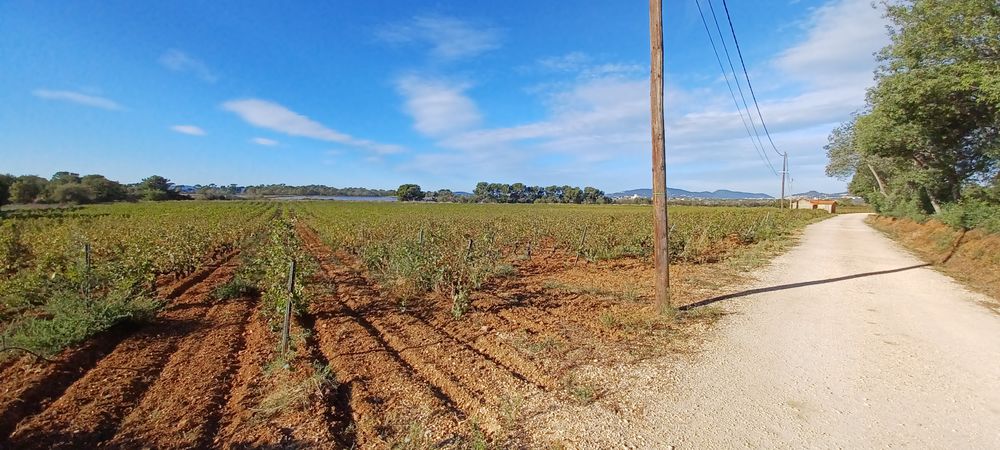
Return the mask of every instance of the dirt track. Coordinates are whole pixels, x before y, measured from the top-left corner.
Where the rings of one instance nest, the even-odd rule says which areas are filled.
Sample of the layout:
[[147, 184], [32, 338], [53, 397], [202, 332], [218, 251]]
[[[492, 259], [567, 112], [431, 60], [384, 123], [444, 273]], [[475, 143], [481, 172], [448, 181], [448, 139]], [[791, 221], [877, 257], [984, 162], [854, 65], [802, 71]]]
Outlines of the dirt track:
[[990, 300], [971, 292], [930, 268], [864, 223], [865, 214], [838, 216], [808, 227], [799, 246], [774, 261], [757, 284], [743, 294], [715, 302], [730, 313], [701, 354], [680, 365], [665, 359], [615, 372], [622, 380], [616, 394], [587, 409], [554, 413], [537, 434], [578, 447], [609, 447], [744, 448], [1000, 448], [1000, 317], [978, 303]]

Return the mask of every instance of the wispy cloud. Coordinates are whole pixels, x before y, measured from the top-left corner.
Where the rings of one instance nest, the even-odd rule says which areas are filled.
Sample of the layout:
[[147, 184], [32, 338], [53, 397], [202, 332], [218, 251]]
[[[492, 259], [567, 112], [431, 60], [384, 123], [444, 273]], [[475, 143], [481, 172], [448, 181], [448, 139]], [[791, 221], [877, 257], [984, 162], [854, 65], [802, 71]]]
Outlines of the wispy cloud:
[[260, 137], [256, 137], [250, 140], [252, 143], [263, 146], [276, 146], [280, 143], [278, 141], [266, 138]]
[[[536, 60], [530, 71], [561, 75], [562, 81], [540, 84], [532, 92], [541, 98], [548, 111], [542, 119], [512, 126], [443, 130], [436, 138], [437, 152], [416, 156], [400, 169], [441, 175], [477, 166], [479, 173], [467, 176], [550, 179], [555, 176], [565, 176], [625, 188], [643, 186], [648, 175], [649, 130], [648, 67], [623, 62], [599, 61], [584, 52], [575, 52]], [[867, 0], [833, 0], [811, 12], [803, 39], [758, 66], [768, 68], [767, 93], [758, 92], [759, 105], [778, 148], [791, 151], [792, 171], [799, 187], [838, 190], [844, 187], [823, 174], [824, 157], [822, 147], [831, 128], [864, 104], [865, 88], [872, 84], [873, 53], [887, 41], [884, 20]], [[720, 188], [720, 179], [733, 179], [728, 187], [774, 193], [779, 182], [760, 159], [746, 135], [738, 112], [734, 107], [722, 79], [708, 85], [682, 88], [668, 82], [666, 88], [666, 133], [672, 185], [697, 189]], [[640, 180], [636, 186], [621, 186], [629, 180]], [[779, 163], [772, 152], [773, 165]]]
[[591, 63], [591, 57], [583, 52], [575, 51], [563, 55], [551, 56], [541, 58], [537, 61], [538, 65], [544, 69], [555, 71], [564, 71], [562, 72], [577, 71]]
[[444, 146], [468, 151], [489, 151], [505, 145], [522, 141], [531, 141], [537, 148], [552, 151], [566, 152], [594, 161], [614, 157], [605, 146], [648, 142], [648, 83], [642, 79], [624, 80], [611, 78], [597, 80], [587, 80], [576, 83], [570, 89], [548, 93], [546, 102], [549, 109], [548, 119], [511, 127], [475, 130], [451, 135], [439, 143]]
[[634, 63], [610, 62], [598, 62], [591, 56], [579, 50], [562, 55], [545, 57], [536, 61], [536, 66], [544, 71], [568, 73], [574, 73], [581, 78], [597, 78], [611, 76], [634, 76], [647, 70], [647, 66]]
[[481, 123], [481, 114], [473, 101], [463, 93], [470, 87], [467, 83], [456, 83], [448, 80], [408, 75], [397, 80], [396, 85], [398, 91], [405, 99], [404, 109], [414, 120], [414, 128], [424, 135], [437, 136], [477, 126]]
[[37, 97], [48, 100], [64, 101], [78, 104], [86, 106], [99, 108], [109, 110], [123, 110], [124, 108], [118, 103], [112, 100], [106, 98], [72, 91], [68, 91], [41, 89], [37, 89], [31, 92]]
[[205, 63], [193, 57], [182, 51], [175, 49], [170, 49], [160, 56], [159, 63], [171, 71], [192, 73], [208, 83], [217, 82], [218, 76]]
[[191, 125], [176, 125], [169, 127], [174, 131], [183, 134], [191, 135], [196, 136], [203, 136], [207, 133], [203, 129], [197, 126]]
[[402, 152], [403, 148], [397, 145], [379, 143], [365, 139], [360, 139], [344, 133], [336, 131], [324, 125], [274, 102], [251, 98], [227, 101], [221, 105], [223, 109], [234, 113], [253, 126], [278, 132], [293, 136], [304, 137], [325, 141], [339, 143], [361, 148], [380, 154], [389, 154]]
[[831, 2], [816, 9], [805, 24], [807, 35], [804, 41], [782, 52], [774, 61], [776, 67], [794, 78], [815, 86], [844, 86], [849, 84], [863, 88], [872, 85], [873, 54], [889, 43], [886, 27], [888, 23], [879, 10], [874, 8], [870, 0], [842, 0]]
[[498, 28], [478, 24], [452, 17], [437, 15], [422, 15], [405, 22], [387, 25], [382, 27], [376, 31], [376, 37], [385, 42], [393, 44], [402, 44], [417, 43], [429, 45], [431, 56], [443, 60], [453, 60], [475, 56], [499, 47], [502, 33]]

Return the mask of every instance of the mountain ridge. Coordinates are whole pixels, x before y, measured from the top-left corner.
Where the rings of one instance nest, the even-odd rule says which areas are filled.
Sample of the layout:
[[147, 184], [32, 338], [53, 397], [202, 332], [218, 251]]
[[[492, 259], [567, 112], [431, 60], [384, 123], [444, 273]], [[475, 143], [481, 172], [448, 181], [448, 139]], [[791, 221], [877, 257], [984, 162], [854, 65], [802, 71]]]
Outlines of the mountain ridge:
[[[690, 191], [682, 189], [668, 187], [667, 190], [668, 197], [673, 198], [708, 199], [727, 199], [731, 200], [742, 199], [773, 199], [774, 197], [766, 194], [745, 192], [720, 189], [713, 191]], [[634, 189], [608, 194], [611, 198], [625, 198], [635, 196], [646, 198], [652, 198], [652, 189]]]

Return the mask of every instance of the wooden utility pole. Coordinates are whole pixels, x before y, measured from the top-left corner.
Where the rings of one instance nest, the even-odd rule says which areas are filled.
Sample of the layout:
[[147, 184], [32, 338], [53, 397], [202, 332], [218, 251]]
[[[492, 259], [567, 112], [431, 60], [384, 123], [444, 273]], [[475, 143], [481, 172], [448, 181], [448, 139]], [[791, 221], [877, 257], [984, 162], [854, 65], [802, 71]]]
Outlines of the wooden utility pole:
[[657, 310], [662, 313], [670, 309], [668, 224], [665, 164], [664, 101], [662, 15], [662, 0], [650, 0], [650, 42], [651, 54], [650, 95], [652, 152], [652, 189], [654, 216], [655, 301]]
[[787, 162], [788, 156], [786, 151], [783, 155], [783, 165], [781, 175], [781, 203], [780, 208], [783, 209], [785, 204], [785, 184], [786, 174], [788, 173]]

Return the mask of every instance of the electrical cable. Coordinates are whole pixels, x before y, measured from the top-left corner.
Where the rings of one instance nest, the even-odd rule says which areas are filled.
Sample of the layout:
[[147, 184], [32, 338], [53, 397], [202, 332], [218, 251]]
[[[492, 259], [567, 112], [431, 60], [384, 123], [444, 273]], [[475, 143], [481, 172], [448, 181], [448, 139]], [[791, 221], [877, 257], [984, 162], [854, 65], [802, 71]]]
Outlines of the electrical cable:
[[[720, 69], [724, 77], [726, 84], [745, 130], [758, 156], [768, 167], [775, 176], [779, 175], [769, 160], [766, 155], [766, 151], [761, 141], [758, 132], [756, 142], [750, 130], [750, 125], [747, 124], [747, 118], [744, 117], [743, 110], [740, 106], [733, 89], [714, 40], [705, 17], [699, 0], [695, 0], [704, 28], [709, 39], [715, 56]], [[747, 110], [747, 116], [752, 120], [752, 116], [749, 110]], [[738, 79], [734, 70], [733, 75], [738, 84]]]
[[763, 128], [773, 150], [779, 155], [784, 156], [784, 154], [777, 149], [770, 135], [765, 123], [749, 77], [735, 31], [726, 0], [722, 0], [723, 4], [729, 24], [732, 36], [735, 43], [738, 54], [745, 77], [754, 103]]

